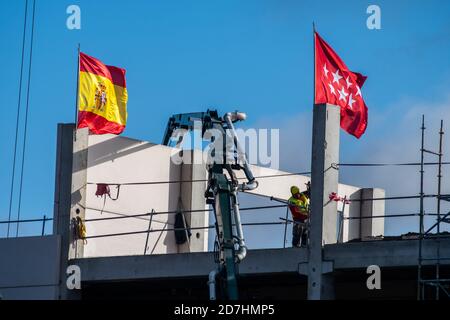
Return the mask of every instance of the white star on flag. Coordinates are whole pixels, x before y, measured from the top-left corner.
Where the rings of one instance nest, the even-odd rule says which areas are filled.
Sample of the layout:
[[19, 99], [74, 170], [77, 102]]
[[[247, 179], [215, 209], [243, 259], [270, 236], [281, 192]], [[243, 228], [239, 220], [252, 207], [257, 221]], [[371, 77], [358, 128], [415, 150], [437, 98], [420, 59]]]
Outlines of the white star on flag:
[[338, 90], [339, 94], [339, 100], [345, 100], [348, 95], [349, 94], [345, 92], [345, 91], [343, 86], [341, 90]]
[[348, 102], [349, 107], [352, 109], [353, 109], [352, 106], [352, 104], [356, 101], [352, 99], [352, 94], [350, 94]]
[[327, 78], [327, 76], [329, 72], [330, 71], [326, 68], [326, 64], [324, 64], [323, 70], [325, 74], [325, 78]]
[[347, 89], [349, 89], [350, 88], [352, 84], [350, 80], [349, 81], [350, 78], [351, 77], [347, 76], [346, 81], [347, 85]]
[[362, 96], [361, 91], [359, 86], [356, 86], [357, 90], [356, 97], [357, 95]]
[[340, 83], [339, 82], [339, 80], [342, 79], [342, 76], [339, 75], [339, 70], [336, 70], [336, 72], [331, 74], [333, 74], [333, 83], [336, 82]]
[[336, 95], [335, 89], [331, 82], [328, 84], [328, 85], [330, 89], [330, 92], [335, 95]]

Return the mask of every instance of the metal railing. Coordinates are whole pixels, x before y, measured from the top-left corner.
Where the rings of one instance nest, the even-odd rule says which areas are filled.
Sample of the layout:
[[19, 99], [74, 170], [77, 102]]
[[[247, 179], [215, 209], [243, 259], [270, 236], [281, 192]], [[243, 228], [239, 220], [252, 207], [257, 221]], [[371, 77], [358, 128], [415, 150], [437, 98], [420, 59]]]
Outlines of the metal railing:
[[[33, 223], [40, 222], [42, 223], [41, 232], [41, 236], [44, 236], [45, 234], [46, 221], [51, 221], [54, 219], [52, 218], [47, 218], [47, 216], [43, 214], [43, 218], [30, 219], [12, 220], [8, 220], [0, 221], [0, 225], [7, 224], [18, 224], [20, 225], [22, 223]], [[9, 238], [9, 236], [6, 237]]]

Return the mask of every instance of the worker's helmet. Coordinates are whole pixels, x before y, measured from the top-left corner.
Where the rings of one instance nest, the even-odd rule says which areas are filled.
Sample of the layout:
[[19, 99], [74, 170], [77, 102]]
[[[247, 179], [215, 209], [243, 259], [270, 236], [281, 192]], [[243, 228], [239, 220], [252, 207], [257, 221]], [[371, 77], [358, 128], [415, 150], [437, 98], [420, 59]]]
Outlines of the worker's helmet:
[[298, 187], [296, 186], [291, 186], [290, 190], [292, 195], [295, 195], [299, 193], [300, 191]]

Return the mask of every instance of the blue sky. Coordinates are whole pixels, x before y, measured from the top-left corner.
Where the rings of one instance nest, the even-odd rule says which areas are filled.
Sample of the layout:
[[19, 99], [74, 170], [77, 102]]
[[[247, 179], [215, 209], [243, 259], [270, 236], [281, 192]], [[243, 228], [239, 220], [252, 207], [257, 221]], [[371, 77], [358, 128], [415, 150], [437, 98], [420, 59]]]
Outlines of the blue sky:
[[[316, 23], [319, 33], [325, 38], [351, 69], [369, 76], [362, 90], [369, 109], [369, 124], [366, 134], [359, 140], [341, 132], [341, 161], [414, 161], [418, 159], [418, 130], [421, 112], [425, 112], [430, 122], [430, 138], [437, 139], [435, 134], [439, 119], [449, 120], [450, 96], [450, 1], [310, 1], [276, 0], [166, 1], [161, 0], [143, 1], [63, 1], [37, 0], [33, 63], [30, 92], [30, 106], [21, 216], [27, 218], [53, 214], [56, 126], [60, 122], [73, 122], [76, 80], [77, 44], [81, 44], [82, 51], [94, 56], [106, 63], [127, 69], [127, 85], [129, 93], [127, 136], [160, 143], [169, 116], [174, 113], [201, 111], [214, 106], [222, 112], [239, 109], [249, 114], [244, 127], [281, 128], [282, 146], [280, 157], [282, 169], [302, 171], [309, 168], [313, 62], [312, 21]], [[0, 34], [2, 38], [0, 92], [2, 99], [3, 120], [0, 129], [0, 220], [7, 220], [18, 88], [24, 1], [4, 1], [0, 2]], [[394, 196], [417, 191], [417, 170], [402, 172], [399, 179], [378, 171], [370, 173], [354, 170], [341, 171], [341, 182], [381, 187]], [[66, 9], [71, 3], [81, 7], [81, 30], [67, 30], [66, 25]], [[381, 30], [369, 30], [366, 26], [366, 9], [371, 3], [381, 7]], [[413, 222], [400, 225], [387, 223], [387, 233], [400, 233], [413, 226]], [[31, 227], [23, 226], [23, 235], [36, 231]], [[398, 211], [408, 207], [399, 205], [386, 208]], [[13, 217], [17, 215], [17, 201], [14, 202]], [[409, 169], [396, 169], [393, 173]]]

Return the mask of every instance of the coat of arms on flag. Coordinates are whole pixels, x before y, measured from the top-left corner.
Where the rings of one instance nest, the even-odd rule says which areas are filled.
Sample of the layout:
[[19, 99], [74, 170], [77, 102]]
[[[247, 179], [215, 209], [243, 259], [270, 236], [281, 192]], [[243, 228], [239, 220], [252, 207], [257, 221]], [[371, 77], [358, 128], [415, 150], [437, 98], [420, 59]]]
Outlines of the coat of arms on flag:
[[81, 128], [88, 127], [91, 133], [98, 134], [103, 134], [107, 133], [118, 134], [122, 133], [125, 128], [127, 119], [127, 103], [128, 97], [125, 78], [125, 69], [106, 65], [97, 59], [80, 52], [79, 85], [79, 92], [78, 121], [77, 128]]

